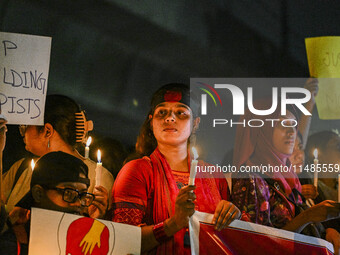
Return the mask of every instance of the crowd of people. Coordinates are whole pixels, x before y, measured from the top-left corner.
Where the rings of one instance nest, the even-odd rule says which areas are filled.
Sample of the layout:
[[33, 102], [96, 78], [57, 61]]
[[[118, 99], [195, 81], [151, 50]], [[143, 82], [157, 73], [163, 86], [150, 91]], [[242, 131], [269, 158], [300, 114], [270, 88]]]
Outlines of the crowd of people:
[[[237, 219], [323, 238], [334, 245], [335, 254], [339, 254], [340, 248], [339, 220], [340, 214], [340, 204], [335, 202], [337, 187], [336, 178], [320, 178], [317, 187], [299, 178], [299, 174], [292, 170], [294, 165], [301, 166], [310, 161], [310, 151], [317, 146], [320, 151], [320, 163], [339, 164], [340, 155], [340, 138], [338, 134], [328, 131], [308, 137], [311, 116], [300, 116], [294, 107], [288, 107], [286, 116], [281, 116], [279, 108], [269, 118], [290, 121], [295, 120], [300, 124], [296, 127], [285, 127], [279, 123], [272, 128], [269, 122], [260, 128], [238, 126], [233, 153], [233, 163], [236, 167], [269, 164], [273, 166], [287, 166], [290, 170], [284, 173], [252, 174], [235, 174], [228, 186], [227, 178], [205, 178], [204, 174], [197, 176], [195, 185], [189, 185], [191, 154], [189, 149], [194, 141], [193, 137], [200, 124], [199, 105], [190, 95], [190, 88], [187, 84], [173, 83], [162, 86], [153, 94], [150, 105], [150, 109], [140, 130], [134, 155], [128, 158], [120, 171], [115, 170], [114, 177], [105, 167], [101, 173], [101, 185], [96, 186], [95, 162], [82, 156], [78, 151], [78, 144], [84, 142], [91, 128], [91, 124], [78, 104], [68, 97], [60, 95], [49, 95], [46, 99], [44, 126], [20, 126], [20, 131], [27, 149], [35, 156], [36, 164], [33, 172], [28, 163], [29, 159], [21, 159], [2, 175], [2, 192], [0, 217], [0, 254], [27, 254], [31, 207], [73, 213], [95, 218], [100, 218], [141, 227], [142, 236], [141, 245], [141, 253], [154, 254], [191, 254], [188, 228], [189, 220], [196, 210], [214, 215], [212, 223], [217, 231], [226, 228], [233, 220]], [[305, 87], [311, 91], [312, 97], [306, 106], [312, 111], [317, 93], [317, 79], [309, 79]], [[0, 148], [2, 153], [6, 142], [6, 118], [1, 118], [0, 123]], [[269, 100], [261, 100], [256, 103], [256, 109], [269, 107]], [[249, 111], [241, 118], [246, 120], [254, 117]], [[199, 166], [209, 165], [209, 162], [198, 161]]]

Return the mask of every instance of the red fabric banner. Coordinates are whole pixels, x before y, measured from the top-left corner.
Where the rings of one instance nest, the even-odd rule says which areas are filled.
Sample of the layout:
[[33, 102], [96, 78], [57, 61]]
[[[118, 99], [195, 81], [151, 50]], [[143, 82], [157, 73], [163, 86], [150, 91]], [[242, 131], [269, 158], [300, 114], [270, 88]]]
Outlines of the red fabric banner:
[[293, 240], [286, 239], [279, 237], [261, 234], [240, 229], [228, 228], [219, 232], [214, 230], [212, 225], [204, 223], [200, 223], [200, 227], [199, 242], [205, 245], [200, 245], [199, 254], [210, 254], [213, 250], [215, 255], [223, 254], [242, 255], [250, 255], [248, 254], [257, 255], [269, 254], [286, 255], [296, 254], [321, 255], [328, 255], [332, 254], [327, 248], [304, 243], [296, 242]]
[[192, 254], [199, 255], [209, 254], [220, 255], [224, 254], [241, 255], [261, 255], [265, 254], [278, 255], [304, 254], [313, 255], [329, 255], [333, 254], [332, 245], [324, 240], [273, 228], [251, 223], [239, 221], [234, 221], [228, 228], [221, 231], [216, 231], [212, 224], [208, 223], [212, 216], [197, 211], [192, 218], [190, 224], [190, 236], [191, 240]]

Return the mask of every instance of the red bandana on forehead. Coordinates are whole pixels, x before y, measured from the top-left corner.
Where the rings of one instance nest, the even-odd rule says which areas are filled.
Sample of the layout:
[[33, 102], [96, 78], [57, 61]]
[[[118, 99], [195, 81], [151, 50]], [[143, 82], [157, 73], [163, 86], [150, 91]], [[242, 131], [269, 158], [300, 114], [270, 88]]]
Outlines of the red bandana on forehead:
[[191, 109], [194, 113], [195, 117], [197, 115], [199, 106], [196, 102], [191, 100], [190, 95], [190, 88], [188, 85], [179, 83], [171, 83], [165, 85], [160, 88], [153, 94], [150, 106], [151, 106], [151, 108], [150, 112], [153, 113], [157, 106], [162, 103], [166, 102], [171, 103], [171, 102], [182, 103], [186, 105], [191, 108]]
[[167, 102], [179, 102], [182, 98], [182, 92], [180, 91], [174, 91], [168, 90], [164, 95], [164, 101]]

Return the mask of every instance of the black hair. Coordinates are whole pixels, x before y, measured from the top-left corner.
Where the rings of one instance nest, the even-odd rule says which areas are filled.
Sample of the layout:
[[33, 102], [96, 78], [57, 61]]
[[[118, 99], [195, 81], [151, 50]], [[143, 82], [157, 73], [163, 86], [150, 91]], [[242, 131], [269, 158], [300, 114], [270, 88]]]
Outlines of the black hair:
[[151, 120], [149, 116], [154, 111], [150, 110], [140, 130], [135, 147], [136, 147], [136, 152], [140, 157], [144, 156], [148, 156], [156, 149], [157, 145], [157, 141], [153, 133], [153, 131], [150, 124]]
[[[80, 112], [81, 108], [74, 100], [66, 96], [62, 95], [48, 95], [46, 98], [44, 118], [44, 124], [48, 123], [51, 124], [65, 142], [73, 147], [77, 146], [76, 145], [76, 126], [75, 113]], [[41, 127], [37, 126], [38, 130], [40, 131], [44, 129], [44, 126]]]
[[297, 132], [297, 136], [300, 140], [300, 141], [303, 145], [303, 138], [302, 133], [298, 130]]
[[313, 152], [316, 147], [320, 152], [321, 152], [325, 150], [329, 141], [333, 138], [339, 135], [332, 131], [322, 131], [320, 132], [314, 133], [313, 135], [309, 136], [307, 142], [305, 151], [306, 159], [306, 163], [311, 164], [309, 163], [313, 163], [314, 155], [313, 157]]

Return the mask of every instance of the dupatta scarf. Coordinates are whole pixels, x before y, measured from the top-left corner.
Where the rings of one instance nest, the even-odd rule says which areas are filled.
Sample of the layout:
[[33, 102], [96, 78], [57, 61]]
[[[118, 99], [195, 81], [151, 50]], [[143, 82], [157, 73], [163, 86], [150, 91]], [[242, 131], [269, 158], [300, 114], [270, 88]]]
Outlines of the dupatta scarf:
[[[261, 116], [255, 115], [248, 111], [240, 118], [240, 122], [244, 120], [247, 122], [251, 119], [259, 119], [263, 120], [265, 124], [261, 127], [238, 126], [236, 132], [233, 162], [238, 169], [243, 165], [251, 166], [263, 164], [274, 166], [288, 166], [290, 171], [282, 173], [282, 172], [265, 173], [266, 177], [275, 180], [283, 190], [287, 197], [292, 197], [292, 191], [294, 188], [300, 192], [301, 192], [301, 185], [296, 173], [292, 171], [291, 164], [288, 158], [291, 154], [283, 154], [276, 149], [273, 144], [273, 132], [274, 128], [271, 121], [264, 121], [264, 119], [280, 119], [280, 109], [277, 109], [274, 113], [268, 116]], [[270, 109], [270, 100], [259, 100], [255, 104], [255, 109]], [[293, 113], [297, 119], [297, 114], [294, 108], [292, 107], [287, 109]], [[295, 211], [294, 205], [290, 204], [291, 210]]]
[[[167, 161], [157, 148], [150, 156], [150, 158], [153, 170], [154, 199], [153, 204], [153, 219], [155, 224], [163, 221], [175, 214], [175, 203], [177, 195], [179, 191], [171, 169]], [[202, 197], [201, 201], [205, 200], [204, 206], [205, 212], [213, 213], [218, 203], [221, 199], [221, 195], [214, 179], [212, 178], [202, 178], [203, 176], [195, 180], [196, 189], [195, 191], [196, 195]], [[173, 236], [175, 237], [161, 244], [157, 248], [157, 254], [184, 254], [184, 241], [185, 229], [182, 229]], [[188, 165], [190, 170], [190, 158], [188, 155]], [[198, 165], [204, 165], [205, 163], [200, 161]]]

